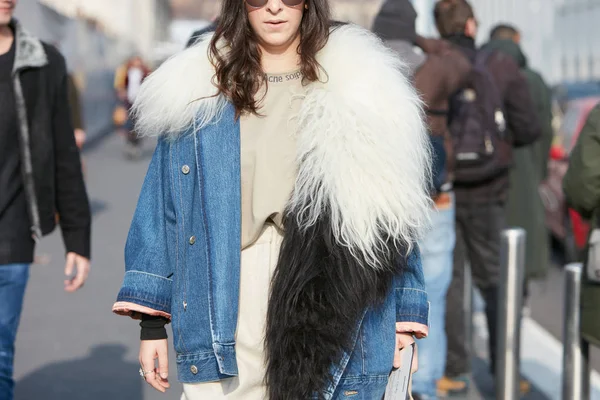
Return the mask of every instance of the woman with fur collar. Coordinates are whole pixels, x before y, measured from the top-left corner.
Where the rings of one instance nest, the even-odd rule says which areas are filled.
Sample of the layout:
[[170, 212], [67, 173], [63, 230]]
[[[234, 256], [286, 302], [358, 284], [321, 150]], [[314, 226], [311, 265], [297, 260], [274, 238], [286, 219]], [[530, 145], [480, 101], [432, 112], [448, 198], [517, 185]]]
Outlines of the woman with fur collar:
[[224, 0], [217, 31], [168, 61], [144, 82], [134, 107], [139, 133], [160, 138], [146, 177], [126, 245], [126, 274], [113, 311], [142, 320], [141, 376], [161, 393], [170, 388], [165, 323], [172, 322], [179, 380], [184, 383], [184, 399], [304, 400], [309, 399], [381, 399], [390, 373], [399, 362], [399, 349], [427, 335], [428, 308], [419, 252], [415, 244], [428, 222], [430, 158], [420, 101], [405, 76], [403, 64], [371, 33], [355, 26], [331, 24], [328, 0]]

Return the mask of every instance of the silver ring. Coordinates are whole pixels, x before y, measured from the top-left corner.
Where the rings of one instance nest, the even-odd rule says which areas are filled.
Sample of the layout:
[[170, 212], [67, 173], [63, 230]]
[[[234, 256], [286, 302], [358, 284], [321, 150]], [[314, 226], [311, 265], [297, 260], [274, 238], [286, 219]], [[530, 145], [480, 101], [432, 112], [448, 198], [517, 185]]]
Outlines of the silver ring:
[[146, 379], [146, 375], [155, 372], [153, 371], [144, 371], [143, 368], [140, 368], [139, 371], [140, 376], [145, 379]]

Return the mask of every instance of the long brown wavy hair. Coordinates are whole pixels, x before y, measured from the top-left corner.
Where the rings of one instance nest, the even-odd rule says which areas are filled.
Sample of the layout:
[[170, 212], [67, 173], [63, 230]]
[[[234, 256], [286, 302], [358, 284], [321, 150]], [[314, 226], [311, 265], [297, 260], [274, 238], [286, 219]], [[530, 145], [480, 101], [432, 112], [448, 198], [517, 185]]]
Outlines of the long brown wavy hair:
[[[209, 55], [216, 72], [213, 80], [220, 93], [227, 97], [235, 107], [237, 116], [245, 112], [258, 114], [259, 103], [260, 99], [256, 99], [256, 95], [266, 80], [261, 64], [261, 55], [257, 38], [250, 24], [244, 0], [223, 0], [218, 25], [210, 45]], [[330, 9], [328, 0], [309, 0], [300, 27], [300, 34], [301, 38], [298, 50], [301, 61], [301, 72], [303, 76], [304, 83], [318, 81], [320, 66], [316, 58], [317, 53], [325, 46], [328, 40], [330, 31]], [[228, 51], [222, 51], [223, 44], [228, 45]]]

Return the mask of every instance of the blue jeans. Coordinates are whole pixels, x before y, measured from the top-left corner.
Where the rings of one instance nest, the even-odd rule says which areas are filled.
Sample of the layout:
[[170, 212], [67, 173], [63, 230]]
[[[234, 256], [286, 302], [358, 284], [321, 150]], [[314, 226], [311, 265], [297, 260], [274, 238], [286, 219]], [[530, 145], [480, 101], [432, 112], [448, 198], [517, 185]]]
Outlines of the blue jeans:
[[443, 377], [446, 362], [447, 342], [445, 328], [446, 294], [452, 278], [453, 260], [453, 253], [456, 239], [455, 230], [455, 208], [454, 199], [452, 195], [450, 204], [436, 209], [432, 216], [432, 229], [420, 243], [422, 261], [426, 287], [430, 304], [430, 319], [429, 336], [418, 343], [419, 369], [413, 378], [413, 392], [418, 394], [425, 399], [437, 399], [437, 381]]
[[9, 265], [0, 265], [0, 400], [12, 400], [14, 388], [13, 374], [14, 346], [22, 308], [25, 291], [29, 275], [29, 264], [11, 264]]

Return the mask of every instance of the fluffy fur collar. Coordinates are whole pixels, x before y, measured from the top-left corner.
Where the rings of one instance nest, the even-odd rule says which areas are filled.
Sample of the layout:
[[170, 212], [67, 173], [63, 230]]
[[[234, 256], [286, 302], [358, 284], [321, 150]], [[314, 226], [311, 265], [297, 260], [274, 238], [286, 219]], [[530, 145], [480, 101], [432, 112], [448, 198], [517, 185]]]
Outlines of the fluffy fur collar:
[[48, 60], [41, 41], [25, 30], [17, 20], [12, 20], [11, 25], [15, 32], [16, 50], [15, 59], [13, 67], [13, 72], [19, 71], [25, 68], [31, 68], [42, 67], [48, 64]]
[[[299, 116], [298, 145], [297, 155], [299, 170], [295, 191], [289, 205], [294, 211], [300, 227], [310, 227], [316, 223], [321, 213], [328, 210], [335, 240], [373, 268], [381, 268], [377, 253], [393, 243], [409, 249], [428, 224], [430, 201], [427, 189], [430, 172], [430, 152], [420, 99], [407, 78], [405, 65], [373, 33], [353, 25], [345, 25], [333, 31], [328, 43], [317, 57], [327, 75], [321, 83], [309, 84]], [[167, 61], [144, 82], [134, 108], [137, 118], [138, 131], [145, 135], [168, 135], [176, 137], [193, 126], [197, 131], [207, 124], [218, 121], [227, 102], [223, 96], [208, 98], [217, 92], [211, 82], [215, 71], [208, 58], [208, 40], [204, 40]]]

